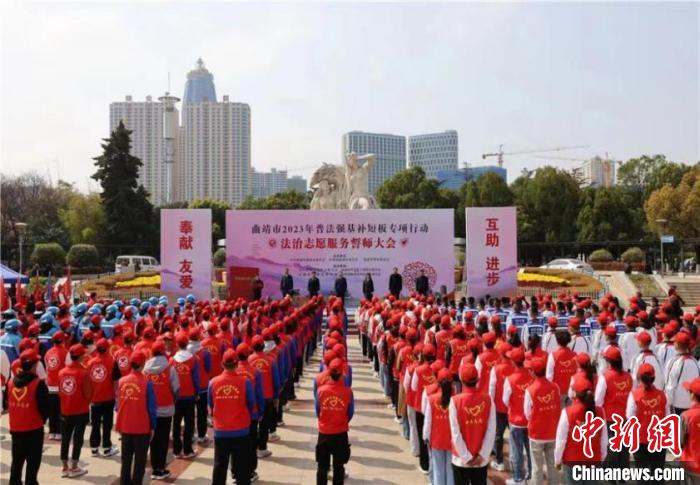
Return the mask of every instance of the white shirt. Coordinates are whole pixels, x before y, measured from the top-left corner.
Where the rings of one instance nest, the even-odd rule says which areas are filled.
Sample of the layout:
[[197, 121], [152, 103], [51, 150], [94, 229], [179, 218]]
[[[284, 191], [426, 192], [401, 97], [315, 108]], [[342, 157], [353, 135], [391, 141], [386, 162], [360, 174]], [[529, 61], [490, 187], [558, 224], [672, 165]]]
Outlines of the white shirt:
[[687, 359], [682, 355], [678, 355], [669, 365], [668, 379], [666, 380], [665, 391], [669, 405], [682, 409], [687, 409], [691, 407], [690, 394], [682, 385], [683, 383], [694, 379], [700, 376], [700, 368], [697, 361], [691, 356]]
[[632, 363], [632, 368], [631, 372], [633, 380], [633, 387], [636, 387], [638, 383], [638, 372], [639, 368], [642, 364], [647, 363], [653, 366], [655, 371], [655, 376], [654, 385], [660, 390], [664, 389], [665, 375], [660, 362], [654, 353], [646, 354], [640, 352], [635, 358]]
[[542, 346], [543, 350], [548, 351], [546, 352], [551, 353], [558, 348], [558, 344], [556, 340], [556, 335], [555, 331], [547, 331], [543, 337]]
[[629, 371], [631, 367], [631, 363], [640, 351], [638, 343], [636, 339], [638, 333], [634, 332], [626, 332], [619, 337], [618, 342], [622, 355], [623, 369]]
[[[452, 464], [456, 466], [465, 467], [470, 467], [466, 464], [472, 460], [473, 456], [467, 448], [462, 436], [457, 416], [457, 411], [454, 405], [454, 400], [451, 400], [449, 406], [449, 417], [452, 443], [456, 451], [458, 456], [452, 456]], [[489, 419], [483, 441], [479, 453], [478, 453], [482, 460], [480, 467], [487, 465], [492, 451], [495, 439], [496, 422], [495, 405], [491, 400]]]
[[[556, 438], [554, 455], [555, 465], [561, 465], [564, 451], [569, 435], [569, 424], [566, 409], [563, 409], [560, 416], [556, 434]], [[607, 427], [604, 425], [600, 430], [600, 452], [601, 460], [605, 459], [607, 455], [608, 436], [607, 431]]]
[[659, 360], [664, 371], [664, 377], [667, 378], [670, 364], [676, 358], [677, 352], [673, 343], [671, 342], [663, 342], [658, 345], [656, 350], [656, 354]]
[[578, 353], [582, 352], [590, 355], [592, 348], [591, 343], [589, 337], [584, 336], [580, 335], [572, 335], [572, 339], [569, 345], [569, 348], [578, 354]]

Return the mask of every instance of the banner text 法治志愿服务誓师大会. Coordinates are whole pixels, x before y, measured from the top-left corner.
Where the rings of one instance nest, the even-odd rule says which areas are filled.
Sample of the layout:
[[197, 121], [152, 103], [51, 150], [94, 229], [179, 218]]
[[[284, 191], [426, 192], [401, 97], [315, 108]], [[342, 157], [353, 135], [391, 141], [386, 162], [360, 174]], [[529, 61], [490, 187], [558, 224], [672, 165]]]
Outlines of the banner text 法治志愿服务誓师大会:
[[404, 278], [404, 294], [413, 289], [414, 281], [422, 268], [429, 279], [433, 290], [438, 291], [443, 284], [450, 292], [454, 287], [453, 213], [451, 209], [405, 210], [379, 209], [359, 211], [333, 210], [306, 211], [228, 211], [226, 217], [227, 267], [257, 267], [264, 284], [263, 295], [279, 296], [279, 280], [287, 267], [295, 280], [295, 289], [306, 294], [306, 282], [312, 271], [316, 271], [321, 283], [322, 292], [326, 294], [333, 290], [335, 277], [341, 270], [348, 281], [348, 292], [355, 297], [362, 297], [362, 281], [367, 273], [372, 274], [376, 295], [388, 292], [388, 280], [393, 268], [397, 267]]

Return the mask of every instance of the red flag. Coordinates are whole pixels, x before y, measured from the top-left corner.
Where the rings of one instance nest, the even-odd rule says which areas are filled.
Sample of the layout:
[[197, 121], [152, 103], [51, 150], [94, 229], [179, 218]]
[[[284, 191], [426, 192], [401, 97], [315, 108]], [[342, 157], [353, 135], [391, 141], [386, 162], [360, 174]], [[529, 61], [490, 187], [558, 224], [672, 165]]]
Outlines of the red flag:
[[17, 281], [16, 286], [15, 299], [15, 303], [16, 305], [20, 304], [24, 305], [24, 300], [22, 290], [22, 283], [21, 281], [22, 275], [20, 274]]
[[5, 288], [4, 279], [0, 273], [0, 310], [3, 311], [10, 309], [11, 305], [10, 299]]
[[34, 302], [36, 303], [40, 301], [43, 301], [43, 292], [40, 285], [39, 280], [39, 275], [38, 270], [35, 275], [34, 287], [33, 296]]
[[67, 268], [67, 273], [66, 280], [63, 285], [62, 289], [62, 293], [65, 299], [65, 303], [70, 303], [72, 295], [71, 275], [70, 270], [70, 265]]

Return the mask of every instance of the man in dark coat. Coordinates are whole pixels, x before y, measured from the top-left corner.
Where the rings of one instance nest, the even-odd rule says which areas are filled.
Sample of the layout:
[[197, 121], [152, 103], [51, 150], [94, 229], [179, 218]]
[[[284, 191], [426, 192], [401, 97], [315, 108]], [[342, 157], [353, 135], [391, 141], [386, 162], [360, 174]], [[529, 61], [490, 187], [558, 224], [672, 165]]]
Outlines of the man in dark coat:
[[395, 267], [392, 274], [390, 275], [389, 282], [389, 289], [391, 294], [398, 298], [399, 298], [400, 294], [402, 290], [402, 275], [398, 272], [398, 268]]
[[311, 277], [309, 279], [307, 285], [307, 289], [310, 297], [317, 296], [320, 290], [320, 282], [315, 271], [312, 271]]
[[280, 289], [283, 297], [287, 295], [291, 295], [294, 285], [292, 276], [289, 272], [289, 270], [287, 267], [284, 274], [281, 279], [280, 285]]
[[421, 295], [426, 295], [430, 292], [429, 283], [429, 278], [425, 275], [424, 270], [420, 270], [420, 276], [417, 277], [415, 283], [416, 291]]
[[345, 303], [345, 299], [347, 291], [347, 280], [343, 275], [342, 271], [338, 273], [338, 277], [336, 278], [334, 287], [335, 291], [335, 294], [341, 298], [343, 302], [343, 306]]

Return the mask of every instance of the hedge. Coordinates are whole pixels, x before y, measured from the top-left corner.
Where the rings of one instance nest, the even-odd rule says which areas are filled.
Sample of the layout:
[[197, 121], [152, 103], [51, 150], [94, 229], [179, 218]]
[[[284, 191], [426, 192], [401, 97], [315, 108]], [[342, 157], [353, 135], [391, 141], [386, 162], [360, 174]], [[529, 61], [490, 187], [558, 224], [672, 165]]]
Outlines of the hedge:
[[34, 249], [30, 257], [31, 262], [38, 265], [42, 268], [50, 267], [54, 269], [63, 268], [66, 260], [66, 254], [63, 248], [57, 243], [39, 243], [34, 246]]
[[608, 250], [604, 249], [599, 249], [592, 252], [589, 257], [589, 262], [610, 262], [614, 261], [614, 257]]
[[636, 263], [643, 263], [645, 260], [645, 253], [641, 248], [637, 247], [633, 247], [626, 250], [621, 256], [622, 261], [629, 264]]
[[100, 263], [97, 249], [94, 245], [84, 244], [75, 244], [70, 248], [66, 257], [66, 262], [69, 266], [82, 268], [85, 267], [95, 267]]

